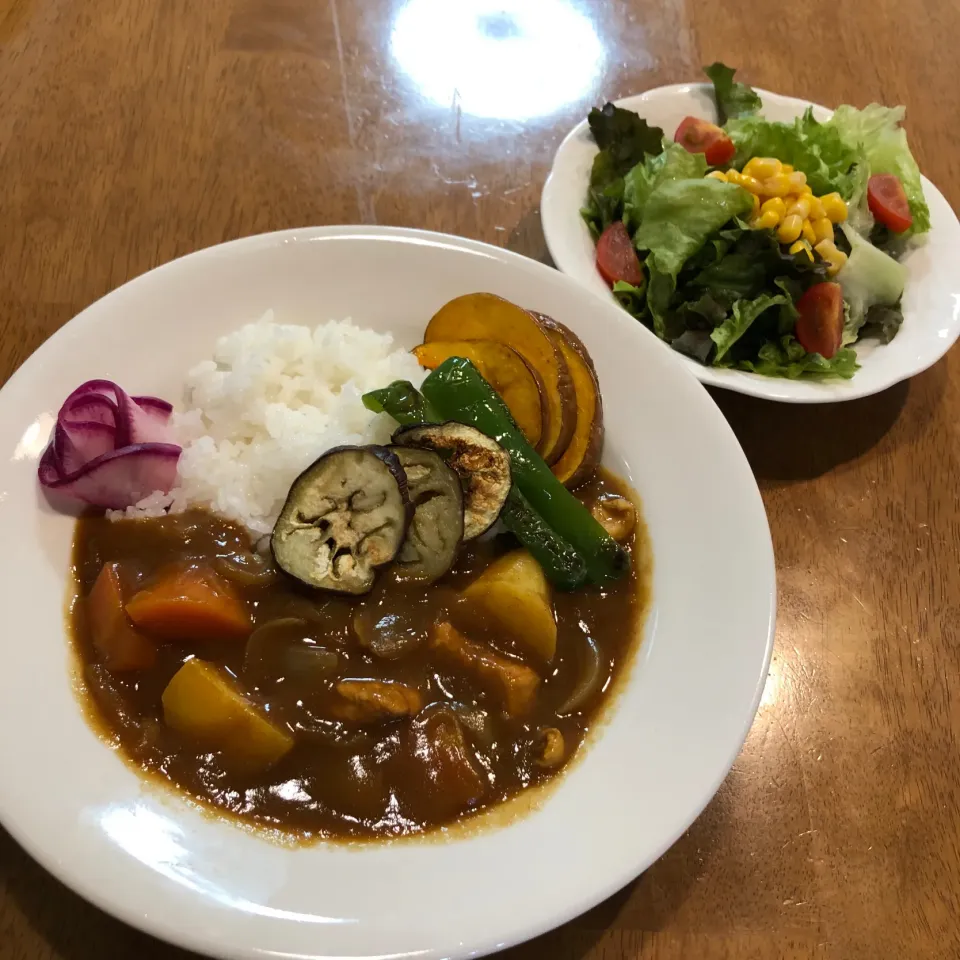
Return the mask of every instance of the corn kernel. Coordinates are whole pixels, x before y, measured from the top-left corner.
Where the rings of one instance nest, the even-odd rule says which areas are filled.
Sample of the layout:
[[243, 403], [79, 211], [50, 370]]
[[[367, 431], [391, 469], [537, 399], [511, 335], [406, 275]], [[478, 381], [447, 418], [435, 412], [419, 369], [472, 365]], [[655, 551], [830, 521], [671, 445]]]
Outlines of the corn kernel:
[[827, 274], [830, 276], [835, 276], [843, 267], [846, 263], [848, 258], [846, 254], [841, 251], [838, 251], [837, 258], [829, 263], [827, 269]]
[[815, 221], [825, 217], [825, 212], [821, 200], [811, 194], [811, 195], [805, 197], [810, 206], [810, 211], [809, 215], [811, 220]]
[[817, 238], [810, 220], [808, 219], [804, 219], [802, 224], [801, 235], [804, 241], [811, 245], [817, 242]]
[[814, 220], [811, 212], [812, 225], [816, 243], [825, 240], [834, 241], [834, 233], [833, 226], [829, 220], [825, 216]]
[[789, 164], [782, 164], [780, 172], [784, 174], [788, 175], [793, 173], [795, 168]]
[[786, 216], [796, 215], [802, 220], [808, 218], [810, 211], [810, 206], [804, 197], [799, 197], [790, 202], [786, 202]]
[[754, 193], [751, 194], [752, 201], [752, 205], [751, 216], [755, 217], [759, 215], [761, 204], [760, 199], [758, 195]]
[[802, 218], [796, 215], [788, 216], [780, 223], [777, 232], [779, 241], [784, 244], [791, 244], [799, 238], [802, 230]]
[[834, 224], [843, 223], [847, 218], [847, 206], [838, 193], [834, 192], [821, 197], [820, 199], [824, 209], [825, 216]]
[[802, 251], [806, 253], [809, 259], [812, 261], [813, 257], [809, 244], [803, 240], [798, 240], [789, 247], [789, 253], [792, 255], [796, 255]]
[[761, 183], [753, 177], [739, 173], [735, 170], [731, 169], [727, 175], [728, 182], [734, 183], [746, 189], [750, 192], [756, 194], [761, 193]]
[[784, 197], [791, 192], [791, 186], [787, 175], [781, 173], [770, 177], [763, 181], [761, 193], [769, 197]]
[[722, 171], [718, 170], [714, 170], [706, 174], [706, 178], [710, 178], [718, 180], [724, 182], [728, 182], [727, 175]]
[[780, 161], [775, 158], [758, 157], [754, 157], [747, 162], [743, 169], [743, 173], [762, 181], [781, 172], [782, 165]]
[[771, 212], [775, 213], [776, 219], [774, 225], [779, 224], [786, 214], [785, 202], [781, 198], [775, 197], [764, 201], [760, 208], [761, 215]]
[[839, 272], [847, 261], [847, 255], [838, 249], [833, 241], [825, 239], [816, 244], [814, 248], [816, 251], [827, 264], [827, 271], [828, 275], [832, 276]]
[[790, 184], [791, 192], [799, 194], [810, 191], [807, 189], [806, 176], [802, 171], [796, 171], [787, 175]]
[[778, 226], [779, 220], [776, 213], [772, 211], [762, 212], [759, 217], [757, 217], [750, 221], [750, 226], [754, 229], [772, 229]]

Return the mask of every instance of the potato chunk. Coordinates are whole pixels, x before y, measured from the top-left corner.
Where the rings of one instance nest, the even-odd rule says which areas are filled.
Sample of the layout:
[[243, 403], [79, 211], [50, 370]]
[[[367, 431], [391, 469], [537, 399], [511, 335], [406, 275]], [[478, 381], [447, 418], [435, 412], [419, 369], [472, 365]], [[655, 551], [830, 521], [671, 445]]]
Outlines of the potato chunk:
[[538, 562], [526, 550], [517, 550], [504, 555], [489, 566], [464, 592], [464, 596], [478, 606], [524, 649], [533, 653], [548, 664], [556, 652], [557, 628], [551, 601], [549, 585]]
[[335, 689], [341, 700], [331, 710], [337, 719], [357, 723], [371, 723], [384, 722], [416, 714], [422, 708], [422, 698], [417, 690], [400, 682], [358, 679], [345, 679], [335, 684]]
[[221, 751], [225, 762], [233, 768], [252, 773], [268, 768], [282, 758], [295, 744], [289, 731], [268, 720], [241, 692], [230, 678], [213, 664], [193, 657], [183, 665], [169, 682], [162, 696], [165, 723], [179, 733], [192, 738], [205, 747]]
[[433, 647], [464, 668], [473, 672], [496, 691], [502, 699], [507, 713], [512, 716], [523, 716], [533, 707], [540, 681], [539, 676], [527, 666], [499, 655], [487, 647], [469, 640], [461, 634], [449, 623], [440, 623], [434, 627], [431, 637]]

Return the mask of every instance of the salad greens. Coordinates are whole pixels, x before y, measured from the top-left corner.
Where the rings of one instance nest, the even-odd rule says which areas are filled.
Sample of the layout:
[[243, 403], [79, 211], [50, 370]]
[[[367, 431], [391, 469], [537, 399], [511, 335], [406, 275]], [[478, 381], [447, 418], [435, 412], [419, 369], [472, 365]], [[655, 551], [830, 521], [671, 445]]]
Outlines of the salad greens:
[[[888, 311], [892, 310], [891, 305], [899, 302], [906, 282], [906, 271], [903, 266], [852, 228], [846, 225], [841, 228], [849, 243], [851, 250], [846, 266], [838, 276], [848, 310], [848, 318], [844, 331], [844, 343], [853, 342], [866, 319], [867, 310], [875, 306], [884, 306]], [[896, 309], [897, 320], [889, 316], [885, 326], [890, 340], [902, 321], [902, 314]]]
[[[928, 231], [931, 224], [918, 169], [901, 126], [904, 108], [840, 106], [829, 120], [818, 121], [810, 109], [789, 124], [761, 117], [761, 99], [751, 87], [734, 80], [735, 70], [717, 62], [704, 69], [714, 86], [720, 128], [693, 120], [724, 140], [733, 156], [728, 163], [709, 165], [710, 147], [672, 141], [636, 114], [610, 104], [590, 112], [588, 123], [600, 150], [593, 164], [587, 203], [581, 214], [597, 239], [609, 225], [622, 220], [640, 262], [644, 281], [636, 285], [612, 277], [613, 292], [623, 307], [676, 349], [706, 364], [789, 378], [852, 377], [858, 368], [854, 344], [867, 335], [889, 343], [903, 321], [900, 306], [906, 272], [897, 260], [910, 238]], [[847, 221], [833, 233], [834, 252], [843, 266], [797, 243], [781, 243], [775, 230], [756, 228], [755, 197], [741, 185], [742, 177], [727, 171], [740, 171], [752, 158], [774, 158], [804, 174], [814, 198], [837, 194], [847, 205]], [[843, 293], [842, 335], [825, 354], [808, 352], [799, 341], [810, 342], [796, 326], [807, 290], [835, 279]], [[875, 174], [896, 174], [902, 186], [913, 225], [897, 234], [874, 217], [867, 184]]]
[[584, 211], [584, 216], [593, 233], [598, 236], [609, 224], [622, 218], [626, 175], [648, 155], [657, 155], [663, 151], [663, 130], [649, 126], [646, 121], [633, 112], [608, 103], [601, 109], [593, 108], [588, 116], [588, 123], [592, 134], [600, 149], [592, 165], [589, 189], [590, 204]]
[[622, 219], [629, 230], [638, 228], [643, 218], [645, 206], [652, 192], [667, 181], [676, 180], [702, 179], [708, 169], [703, 154], [691, 154], [678, 144], [670, 144], [658, 155], [648, 155], [645, 160], [636, 164], [624, 177], [623, 206]]
[[814, 118], [812, 108], [790, 124], [767, 120], [755, 114], [730, 121], [725, 128], [736, 148], [733, 166], [740, 168], [753, 156], [775, 157], [804, 172], [813, 191], [818, 195], [836, 191], [847, 201], [851, 198], [858, 175], [855, 168], [862, 156], [856, 145], [845, 142], [838, 129], [829, 122], [821, 123]]
[[718, 121], [722, 126], [728, 120], [750, 115], [759, 111], [762, 105], [759, 95], [748, 85], [734, 81], [735, 70], [719, 62], [704, 68], [704, 72], [713, 83], [718, 115]]
[[704, 178], [701, 174], [700, 179], [670, 180], [661, 183], [648, 197], [642, 221], [633, 238], [635, 247], [640, 251], [648, 251], [646, 262], [648, 277], [647, 301], [657, 336], [666, 337], [669, 307], [676, 291], [677, 277], [689, 259], [704, 246], [707, 239], [732, 219], [746, 214], [752, 206], [750, 195], [737, 185]]
[[888, 108], [878, 104], [872, 104], [861, 110], [844, 104], [837, 108], [830, 122], [838, 131], [844, 142], [858, 145], [863, 151], [866, 167], [870, 174], [883, 173], [897, 174], [904, 187], [913, 217], [913, 225], [908, 233], [922, 233], [930, 229], [929, 210], [923, 195], [920, 170], [908, 146], [906, 133], [900, 125], [905, 115], [905, 107]]

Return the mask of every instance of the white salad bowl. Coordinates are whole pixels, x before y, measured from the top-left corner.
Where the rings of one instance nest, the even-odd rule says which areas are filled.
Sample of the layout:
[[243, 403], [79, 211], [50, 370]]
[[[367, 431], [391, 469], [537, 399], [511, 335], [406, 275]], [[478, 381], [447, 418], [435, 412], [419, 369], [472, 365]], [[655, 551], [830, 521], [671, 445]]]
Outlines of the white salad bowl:
[[[757, 710], [771, 655], [775, 608], [775, 563], [764, 509], [754, 478], [734, 435], [708, 394], [638, 323], [562, 274], [518, 255], [474, 242], [407, 229], [327, 227], [252, 237], [196, 253], [141, 276], [86, 309], [44, 344], [0, 391], [0, 522], [9, 547], [0, 558], [0, 599], [5, 615], [0, 697], [0, 822], [41, 864], [85, 898], [132, 925], [188, 948], [225, 958], [472, 957], [533, 937], [592, 907], [650, 866], [696, 818], [730, 769]], [[335, 317], [394, 334], [400, 345], [415, 345], [434, 310], [457, 294], [488, 290], [544, 312], [572, 327], [593, 353], [602, 389], [607, 431], [604, 461], [639, 490], [653, 549], [652, 602], [640, 648], [603, 723], [556, 787], [543, 793], [532, 811], [512, 821], [389, 843], [286, 845], [207, 813], [133, 771], [87, 724], [74, 691], [75, 664], [63, 621], [74, 520], [51, 509], [37, 487], [37, 463], [59, 405], [72, 389], [89, 378], [111, 378], [130, 390], [180, 401], [183, 377], [192, 364], [211, 355], [216, 338], [273, 309], [278, 320], [311, 324]]]
[[[904, 322], [893, 341], [885, 345], [869, 338], [855, 343], [860, 368], [851, 379], [793, 380], [704, 365], [671, 350], [702, 383], [772, 400], [799, 403], [836, 402], [871, 395], [922, 372], [940, 359], [960, 336], [960, 273], [957, 268], [960, 248], [960, 222], [939, 190], [924, 176], [923, 190], [930, 209], [931, 229], [903, 259], [908, 275], [902, 303]], [[591, 167], [597, 148], [585, 119], [568, 134], [558, 149], [542, 193], [541, 216], [547, 246], [557, 267], [609, 302], [615, 298], [595, 267], [595, 243], [579, 212], [586, 202]], [[685, 115], [716, 121], [716, 109], [711, 86], [704, 84], [681, 84], [661, 87], [615, 101], [618, 106], [634, 111], [671, 136]], [[812, 106], [817, 120], [828, 120], [833, 111], [819, 105], [758, 89], [765, 118], [790, 122]]]

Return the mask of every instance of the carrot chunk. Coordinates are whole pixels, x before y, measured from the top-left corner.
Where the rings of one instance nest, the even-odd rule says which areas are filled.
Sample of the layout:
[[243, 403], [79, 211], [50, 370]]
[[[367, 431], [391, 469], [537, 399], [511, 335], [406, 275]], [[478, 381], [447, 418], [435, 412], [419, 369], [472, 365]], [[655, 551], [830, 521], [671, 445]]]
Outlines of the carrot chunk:
[[126, 605], [126, 612], [136, 625], [151, 636], [172, 642], [245, 640], [251, 632], [251, 618], [243, 602], [228, 582], [209, 569], [201, 566], [175, 567], [163, 573], [152, 583], [136, 594]]
[[121, 584], [117, 564], [107, 562], [102, 568], [86, 601], [86, 614], [92, 642], [107, 669], [114, 672], [148, 669], [154, 665], [157, 655], [156, 647], [133, 626], [124, 610]]

